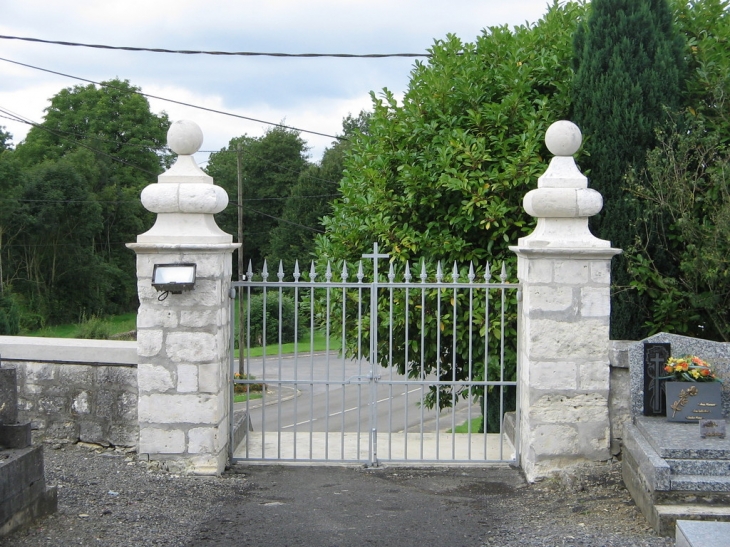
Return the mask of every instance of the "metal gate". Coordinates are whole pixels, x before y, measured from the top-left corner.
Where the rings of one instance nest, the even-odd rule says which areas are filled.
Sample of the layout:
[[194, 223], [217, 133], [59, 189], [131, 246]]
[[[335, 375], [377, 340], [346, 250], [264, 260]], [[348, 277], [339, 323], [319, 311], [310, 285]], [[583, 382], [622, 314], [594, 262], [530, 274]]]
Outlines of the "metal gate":
[[[488, 263], [478, 278], [472, 265], [460, 271], [456, 264], [445, 277], [440, 262], [430, 276], [424, 263], [417, 264], [412, 275], [408, 262], [400, 269], [390, 261], [387, 274], [378, 268], [389, 255], [380, 254], [376, 243], [372, 254], [365, 254], [357, 265], [338, 264], [336, 276], [330, 263], [321, 272], [312, 264], [304, 280], [297, 263], [288, 282], [281, 264], [273, 282], [265, 265], [256, 277], [249, 266], [245, 281], [233, 283], [241, 303], [244, 339], [241, 345], [243, 376], [238, 375], [240, 363], [231, 344], [233, 391], [243, 401], [235, 403], [232, 418], [248, 422], [244, 439], [233, 448], [232, 461], [248, 461], [360, 463], [375, 466], [382, 462], [449, 462], [460, 463], [517, 462], [517, 448], [506, 435], [503, 416], [517, 404], [516, 347], [505, 346], [505, 339], [516, 340], [518, 284], [508, 283], [503, 264], [498, 283], [491, 283]], [[231, 301], [231, 318], [240, 303]]]

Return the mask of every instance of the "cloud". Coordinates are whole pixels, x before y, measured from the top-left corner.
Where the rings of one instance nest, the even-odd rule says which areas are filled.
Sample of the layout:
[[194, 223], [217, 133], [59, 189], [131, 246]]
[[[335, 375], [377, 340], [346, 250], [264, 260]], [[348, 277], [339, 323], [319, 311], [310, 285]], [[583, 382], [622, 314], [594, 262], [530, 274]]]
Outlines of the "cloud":
[[[0, 34], [113, 45], [203, 50], [344, 53], [425, 52], [435, 40], [453, 32], [465, 41], [472, 41], [487, 26], [535, 21], [545, 13], [548, 0], [450, 0], [387, 0], [235, 1], [210, 0], [204, 4], [190, 0], [70, 0], [63, 2], [27, 0], [20, 2], [4, 2]], [[386, 87], [401, 97], [407, 86], [414, 59], [293, 59], [181, 55], [100, 50], [0, 40], [0, 56], [91, 80], [126, 79], [148, 93], [275, 122], [286, 120], [287, 124], [328, 134], [339, 133], [343, 116], [370, 107], [369, 93]], [[39, 122], [49, 99], [61, 89], [85, 83], [0, 61], [0, 105]], [[185, 117], [198, 120], [206, 135], [206, 148], [218, 148], [240, 133], [261, 134], [266, 126], [151, 100], [153, 110], [166, 110], [172, 118]], [[312, 159], [317, 159], [332, 139], [303, 135], [312, 147]], [[0, 118], [19, 142], [28, 128]]]

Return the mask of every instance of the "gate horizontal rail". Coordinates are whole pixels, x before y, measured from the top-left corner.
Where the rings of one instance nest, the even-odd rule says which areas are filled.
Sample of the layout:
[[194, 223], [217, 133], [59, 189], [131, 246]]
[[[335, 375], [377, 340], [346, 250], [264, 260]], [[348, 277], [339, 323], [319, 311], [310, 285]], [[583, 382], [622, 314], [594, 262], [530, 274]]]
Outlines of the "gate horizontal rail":
[[[395, 281], [395, 265], [390, 261], [387, 277], [378, 272], [379, 253], [376, 244], [367, 267], [359, 262], [356, 282], [348, 281], [348, 266], [343, 264], [339, 281], [334, 281], [329, 262], [323, 276], [312, 263], [307, 281], [303, 280], [296, 263], [292, 281], [285, 281], [281, 264], [275, 281], [269, 281], [266, 263], [257, 281], [250, 266], [245, 281], [232, 283], [243, 303], [242, 378], [234, 379], [232, 388], [250, 394], [246, 401], [235, 406], [248, 414], [252, 429], [232, 456], [233, 461], [364, 463], [374, 466], [382, 462], [516, 463], [519, 448], [508, 439], [503, 424], [504, 413], [517, 407], [516, 348], [504, 342], [516, 340], [518, 284], [508, 282], [503, 264], [499, 283], [490, 283], [490, 265], [484, 266], [484, 282], [477, 282], [473, 265], [460, 271], [455, 263], [447, 281], [438, 262], [434, 282], [422, 262], [416, 282], [406, 262], [400, 275], [405, 281]], [[315, 330], [324, 338], [321, 351], [315, 351]], [[253, 341], [263, 348], [259, 357], [250, 356]], [[240, 367], [231, 344], [232, 374]], [[293, 342], [293, 353], [283, 353], [283, 343]], [[256, 387], [262, 389], [255, 400], [250, 397]], [[273, 341], [277, 349], [269, 353], [266, 346]]]

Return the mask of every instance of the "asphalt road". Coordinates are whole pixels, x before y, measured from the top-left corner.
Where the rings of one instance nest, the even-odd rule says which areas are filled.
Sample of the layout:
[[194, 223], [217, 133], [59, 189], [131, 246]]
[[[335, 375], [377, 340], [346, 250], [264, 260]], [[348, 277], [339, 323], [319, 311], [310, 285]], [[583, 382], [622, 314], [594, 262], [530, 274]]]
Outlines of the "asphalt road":
[[[477, 405], [470, 405], [464, 400], [456, 401], [455, 410], [448, 408], [439, 413], [422, 405], [429, 387], [406, 383], [407, 378], [389, 369], [375, 370], [381, 377], [374, 383], [369, 382], [370, 366], [368, 362], [340, 358], [334, 353], [328, 354], [322, 353], [312, 355], [269, 357], [265, 359], [253, 359], [246, 363], [246, 371], [255, 377], [257, 382], [264, 382], [269, 390], [262, 400], [252, 401], [249, 406], [249, 414], [255, 431], [265, 431], [348, 432], [368, 431], [375, 425], [379, 431], [397, 432], [427, 432], [444, 431], [479, 415], [480, 410]], [[373, 399], [376, 412], [372, 415]]]

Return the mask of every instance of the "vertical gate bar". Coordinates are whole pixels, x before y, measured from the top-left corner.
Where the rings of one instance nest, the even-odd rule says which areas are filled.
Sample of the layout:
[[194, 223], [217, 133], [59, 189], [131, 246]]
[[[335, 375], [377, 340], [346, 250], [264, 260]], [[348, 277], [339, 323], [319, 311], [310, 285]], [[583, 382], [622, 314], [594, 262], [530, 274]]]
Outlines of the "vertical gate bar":
[[[489, 337], [491, 325], [490, 306], [490, 291], [489, 282], [491, 278], [490, 264], [487, 261], [484, 277], [486, 286], [485, 291], [485, 311], [486, 329], [484, 342], [485, 346], [484, 355], [485, 353], [484, 376], [483, 381], [489, 382]], [[484, 459], [487, 459], [488, 406], [488, 393], [489, 385], [485, 383], [483, 388], [482, 409], [482, 417], [484, 433], [483, 438], [483, 453]]]
[[457, 294], [459, 275], [456, 262], [454, 262], [452, 277], [454, 285], [453, 294], [452, 321], [453, 321], [452, 334], [452, 381], [454, 382], [451, 389], [452, 417], [452, 460], [456, 459], [456, 407], [457, 403], [456, 399], [457, 363], [457, 306], [458, 292]]
[[467, 399], [468, 403], [467, 415], [468, 427], [467, 429], [468, 433], [468, 460], [472, 460], [472, 422], [473, 390], [472, 392], [474, 378], [473, 377], [473, 331], [474, 327], [473, 304], [474, 291], [472, 287], [475, 277], [473, 266], [473, 262], [470, 262], [468, 277], [468, 281], [470, 285], [468, 296], [469, 303], [468, 322], [469, 327], [468, 336], [468, 395]]
[[389, 315], [389, 353], [388, 357], [389, 369], [389, 382], [388, 391], [389, 395], [388, 402], [389, 406], [388, 419], [388, 459], [392, 459], [392, 439], [393, 403], [393, 326], [394, 289], [392, 285], [395, 278], [393, 264], [391, 261], [388, 275], [389, 285], [389, 296], [390, 300]]
[[[251, 342], [251, 304], [252, 288], [249, 283], [246, 288], [247, 299], [246, 308], [246, 340], [244, 341], [239, 340], [239, 351], [242, 351], [243, 347], [245, 347], [246, 355], [246, 368], [247, 376], [250, 376]], [[247, 280], [252, 281], [253, 279], [252, 263], [249, 261], [246, 277]], [[246, 458], [250, 458], [250, 446], [249, 441], [250, 435], [246, 434], [246, 445], [245, 450], [246, 454]], [[250, 411], [250, 402], [247, 396], [246, 407], [247, 415]], [[239, 320], [243, 320], [243, 318], [239, 318]]]
[[[357, 323], [358, 357], [358, 377], [361, 377], [362, 373], [362, 294], [363, 289], [361, 285], [358, 289], [358, 319]], [[362, 403], [362, 385], [359, 381], [357, 384], [357, 391], [358, 411], [356, 443], [357, 449], [357, 458], [360, 459], [361, 445], [361, 431], [362, 415], [361, 411]], [[362, 261], [359, 262], [357, 277], [358, 279], [358, 284], [362, 285], [364, 275]]]
[[317, 275], [314, 263], [312, 261], [310, 271], [310, 323], [309, 327], [310, 335], [310, 398], [309, 425], [309, 460], [313, 459], [313, 435], [314, 413], [314, 363], [314, 313], [315, 291], [315, 282]]
[[327, 283], [326, 290], [325, 332], [326, 339], [325, 343], [326, 379], [325, 406], [325, 460], [329, 460], [329, 424], [330, 388], [331, 390], [330, 381], [330, 329], [331, 281], [332, 275], [330, 262], [328, 261], [325, 278]]
[[[407, 379], [409, 374], [409, 329], [410, 315], [409, 289], [406, 285], [405, 292], [405, 303], [404, 307], [405, 321], [405, 331], [404, 372]], [[404, 459], [408, 461], [408, 430], [409, 390], [407, 384], [404, 389], [404, 403], [405, 407], [404, 416]], [[406, 260], [404, 279], [406, 284], [410, 283], [411, 277], [409, 264]]]
[[[262, 311], [263, 316], [262, 321], [262, 377], [266, 379], [266, 361], [267, 353], [266, 349], [267, 343], [266, 335], [267, 325], [266, 317], [267, 303], [267, 287], [263, 285], [262, 292], [263, 292], [262, 299], [263, 304]], [[262, 459], [265, 459], [265, 451], [266, 441], [265, 443], [266, 429], [265, 425], [266, 421], [266, 391], [265, 388], [262, 392], [262, 425], [261, 429], [262, 439], [262, 444], [261, 448], [262, 454]], [[263, 284], [267, 282], [268, 277], [267, 262], [264, 260], [262, 275]]]
[[[442, 322], [441, 305], [441, 287], [437, 287], [437, 312], [436, 331], [437, 335], [436, 346], [436, 378], [437, 382], [441, 381], [441, 326]], [[436, 396], [436, 460], [440, 460], [440, 414], [441, 404], [440, 400], [441, 384], [437, 383]], [[437, 261], [437, 268], [436, 279], [437, 285], [441, 283], [443, 276], [441, 261]]]
[[[504, 367], [505, 369], [504, 354], [505, 316], [506, 298], [506, 290], [503, 286], [500, 291], [501, 301], [501, 310], [500, 319], [501, 323], [500, 358], [500, 382], [504, 382]], [[500, 386], [499, 428], [500, 438], [500, 459], [504, 459], [503, 452], [504, 447], [503, 430], [504, 402], [504, 393], [506, 388], [503, 383]], [[502, 284], [506, 283], [507, 276], [505, 263], [503, 261], [500, 277]]]
[[[282, 306], [283, 288], [279, 285], [278, 294], [279, 299], [278, 302], [278, 376], [279, 382], [281, 382], [282, 374], [282, 339], [283, 313]], [[277, 397], [277, 449], [278, 459], [281, 459], [281, 402], [282, 396], [281, 383], [279, 386]], [[284, 275], [282, 261], [280, 261], [278, 273], [278, 277], [279, 283], [282, 283]]]
[[[346, 390], [346, 339], [347, 323], [346, 316], [347, 288], [342, 286], [342, 305], [341, 348], [342, 370], [342, 381], [341, 424], [341, 459], [345, 459], [345, 453], [344, 449], [345, 443], [345, 428]], [[342, 282], [345, 283], [348, 277], [347, 265], [344, 261], [341, 276]]]
[[[421, 289], [421, 330], [420, 381], [425, 380], [425, 292], [425, 285]], [[424, 424], [425, 390], [425, 385], [422, 383], [420, 397], [420, 459], [423, 460], [424, 456]], [[427, 277], [425, 262], [422, 258], [422, 264], [420, 276], [421, 283], [425, 284]]]
[[293, 274], [295, 285], [294, 289], [295, 309], [294, 328], [295, 332], [294, 353], [294, 382], [293, 387], [295, 396], [294, 399], [294, 407], [292, 419], [293, 424], [293, 429], [292, 434], [293, 438], [292, 459], [297, 460], [297, 425], [296, 427], [298, 412], [298, 369], [299, 341], [299, 317], [300, 307], [299, 282], [301, 275], [297, 259], [296, 259]]

